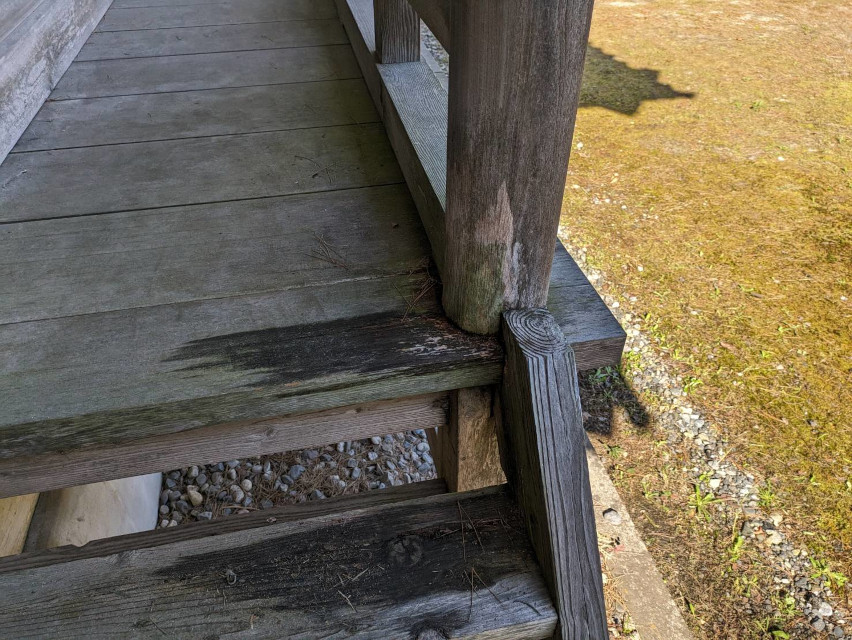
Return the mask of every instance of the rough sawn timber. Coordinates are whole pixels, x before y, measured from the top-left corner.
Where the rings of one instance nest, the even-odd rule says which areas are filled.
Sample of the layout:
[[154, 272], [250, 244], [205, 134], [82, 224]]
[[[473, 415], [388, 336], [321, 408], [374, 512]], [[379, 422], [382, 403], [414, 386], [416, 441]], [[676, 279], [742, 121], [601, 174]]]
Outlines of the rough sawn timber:
[[420, 60], [420, 33], [418, 17], [407, 0], [374, 0], [374, 7], [376, 38], [376, 49], [377, 61], [382, 64], [409, 62]]
[[604, 601], [594, 508], [585, 453], [585, 439], [575, 361], [571, 350], [554, 318], [544, 308], [505, 312], [502, 334], [506, 350], [506, 361], [500, 395], [502, 411], [502, 458], [507, 477], [514, 488], [534, 547], [559, 614], [560, 628], [555, 636], [565, 640], [583, 638], [602, 640], [609, 638]]
[[307, 414], [252, 421], [235, 422], [152, 437], [101, 447], [92, 447], [31, 457], [22, 456], [0, 459], [0, 495], [16, 495], [32, 490], [48, 490], [198, 464], [211, 464], [225, 459], [253, 457], [287, 451], [323, 446], [331, 442], [363, 438], [418, 429], [429, 429], [447, 425], [448, 399], [445, 393], [437, 393], [342, 407]]
[[253, 638], [327, 638], [337, 632], [350, 638], [472, 638], [531, 639], [551, 637], [557, 619], [513, 502], [503, 488], [468, 494], [448, 494], [397, 503], [339, 512], [292, 522], [275, 522], [269, 526], [41, 567], [9, 571], [0, 575], [0, 635], [7, 637], [87, 637], [96, 633], [116, 638], [147, 636], [200, 637], [214, 628], [218, 637], [249, 632]]
[[447, 163], [446, 243], [443, 275], [443, 301], [446, 314], [463, 329], [477, 333], [498, 333], [502, 311], [509, 309], [546, 306], [553, 254], [552, 245], [557, 233], [592, 10], [592, 0], [554, 0], [550, 2], [519, 2], [514, 0], [456, 1], [452, 13], [452, 71], [450, 75]]

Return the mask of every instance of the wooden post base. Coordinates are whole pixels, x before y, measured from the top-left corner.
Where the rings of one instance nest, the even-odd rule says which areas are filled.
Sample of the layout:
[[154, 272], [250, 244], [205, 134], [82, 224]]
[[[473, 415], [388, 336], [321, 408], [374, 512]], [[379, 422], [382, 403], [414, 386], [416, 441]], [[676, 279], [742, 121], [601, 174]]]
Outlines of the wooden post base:
[[474, 387], [455, 390], [450, 395], [450, 409], [448, 425], [435, 432], [429, 438], [438, 473], [446, 482], [450, 491], [468, 491], [505, 483], [505, 478], [500, 462], [493, 403], [493, 387]]

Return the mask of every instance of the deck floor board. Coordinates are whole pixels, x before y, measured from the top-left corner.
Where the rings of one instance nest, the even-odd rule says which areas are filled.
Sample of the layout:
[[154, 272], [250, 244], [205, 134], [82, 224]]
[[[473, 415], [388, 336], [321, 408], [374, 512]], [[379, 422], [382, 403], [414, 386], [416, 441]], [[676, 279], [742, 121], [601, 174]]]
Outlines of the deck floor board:
[[237, 2], [215, 2], [195, 4], [178, 4], [153, 2], [149, 5], [138, 7], [113, 6], [107, 13], [96, 31], [111, 31], [153, 29], [165, 29], [183, 27], [326, 19], [337, 18], [337, 13], [332, 0], [288, 0], [284, 3], [267, 0], [241, 0]]
[[76, 58], [77, 62], [123, 58], [164, 56], [327, 45], [348, 44], [348, 39], [338, 19], [325, 20], [285, 21], [199, 27], [178, 27], [169, 29], [102, 32], [94, 32]]
[[349, 45], [329, 45], [325, 46], [289, 48], [199, 54], [76, 62], [71, 65], [51, 95], [51, 100], [120, 96], [149, 93], [157, 93], [302, 82], [315, 82], [356, 78], [361, 75]]

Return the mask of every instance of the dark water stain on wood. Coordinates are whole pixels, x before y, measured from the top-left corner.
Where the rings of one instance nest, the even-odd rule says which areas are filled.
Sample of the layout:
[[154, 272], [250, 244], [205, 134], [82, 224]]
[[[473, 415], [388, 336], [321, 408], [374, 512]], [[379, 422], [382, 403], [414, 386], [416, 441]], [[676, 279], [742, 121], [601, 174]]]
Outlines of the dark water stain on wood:
[[246, 386], [290, 385], [343, 373], [355, 374], [410, 369], [420, 372], [451, 370], [455, 367], [483, 360], [501, 362], [502, 353], [495, 339], [469, 335], [461, 331], [440, 315], [421, 315], [406, 318], [400, 314], [381, 313], [360, 317], [286, 327], [280, 327], [220, 335], [196, 340], [182, 347], [165, 361], [189, 363], [181, 371], [207, 371], [221, 368], [255, 373], [261, 375]]
[[[521, 520], [513, 504], [500, 494], [465, 500], [463, 509], [445, 505], [437, 508], [419, 504], [396, 508], [387, 514], [388, 526], [378, 526], [375, 518], [342, 519], [317, 529], [265, 539], [242, 547], [181, 557], [171, 566], [156, 571], [153, 577], [179, 589], [185, 599], [218, 589], [224, 590], [228, 602], [252, 603], [271, 612], [328, 615], [328, 611], [351, 611], [351, 623], [356, 624], [365, 611], [377, 610], [391, 603], [405, 602], [449, 592], [471, 593], [471, 579], [478, 597], [489, 597], [489, 590], [503, 578], [527, 572], [535, 563]], [[468, 611], [422, 611], [409, 626], [450, 632], [468, 622]]]

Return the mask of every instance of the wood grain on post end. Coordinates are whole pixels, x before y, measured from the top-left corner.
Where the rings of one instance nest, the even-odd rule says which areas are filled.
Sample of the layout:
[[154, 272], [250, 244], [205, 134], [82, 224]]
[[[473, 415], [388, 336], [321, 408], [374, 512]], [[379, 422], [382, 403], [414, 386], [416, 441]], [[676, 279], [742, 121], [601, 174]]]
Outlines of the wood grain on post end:
[[407, 0], [374, 0], [376, 52], [377, 61], [382, 64], [411, 62], [420, 61], [420, 28], [418, 16]]
[[514, 485], [533, 544], [560, 617], [560, 628], [554, 637], [608, 639], [594, 510], [585, 455], [585, 441], [574, 355], [554, 319], [545, 309], [530, 309], [504, 313], [503, 336], [506, 347], [506, 362], [501, 393], [503, 459], [510, 482]]
[[449, 97], [448, 164], [444, 306], [450, 318], [465, 330], [477, 333], [498, 333], [502, 310], [545, 306], [559, 218], [591, 16], [592, 0], [555, 0], [551, 2], [525, 2], [496, 0], [454, 2], [450, 27], [453, 47]]

